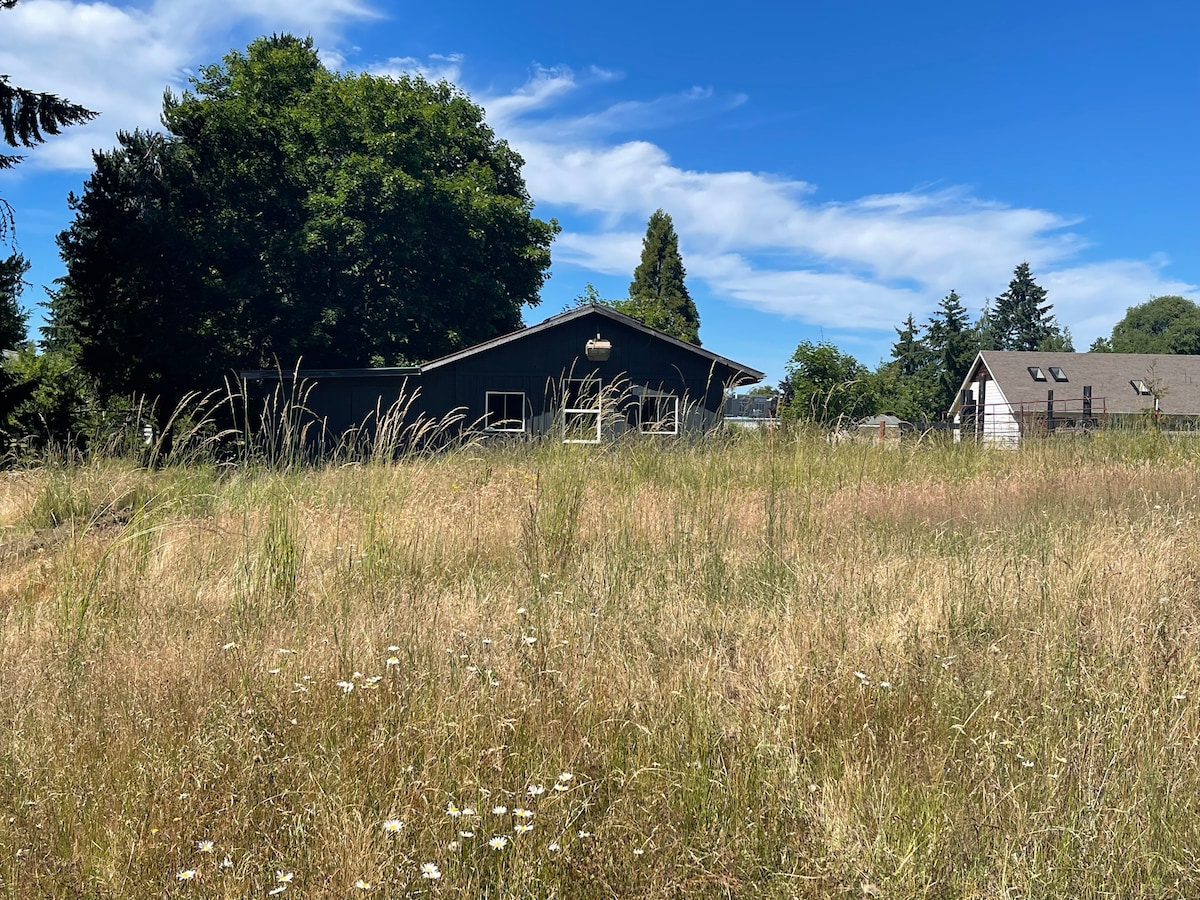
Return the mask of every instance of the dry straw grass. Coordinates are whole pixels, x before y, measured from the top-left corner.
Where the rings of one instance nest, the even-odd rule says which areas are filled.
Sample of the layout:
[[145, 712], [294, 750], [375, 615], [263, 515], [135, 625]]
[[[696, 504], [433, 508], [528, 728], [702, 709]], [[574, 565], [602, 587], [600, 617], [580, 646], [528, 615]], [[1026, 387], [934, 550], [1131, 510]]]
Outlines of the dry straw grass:
[[1005, 452], [930, 446], [888, 451], [796, 437], [587, 448], [540, 445], [476, 448], [391, 464], [215, 473], [194, 464], [150, 472], [112, 461], [3, 474], [0, 503], [0, 895], [14, 897], [468, 896], [473, 897], [1198, 897], [1200, 601], [1196, 449], [1144, 434]]

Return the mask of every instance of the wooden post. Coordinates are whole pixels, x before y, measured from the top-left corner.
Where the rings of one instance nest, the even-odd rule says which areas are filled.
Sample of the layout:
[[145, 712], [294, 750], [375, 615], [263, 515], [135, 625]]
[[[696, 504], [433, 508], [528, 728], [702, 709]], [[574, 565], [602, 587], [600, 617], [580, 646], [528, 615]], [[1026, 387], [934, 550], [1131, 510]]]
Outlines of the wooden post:
[[986, 429], [986, 419], [987, 415], [986, 404], [986, 390], [987, 378], [981, 378], [979, 385], [979, 396], [977, 402], [976, 433], [978, 437], [982, 437]]
[[1046, 423], [1048, 432], [1053, 432], [1055, 427], [1054, 418], [1054, 392], [1052, 389], [1047, 391], [1047, 416]]

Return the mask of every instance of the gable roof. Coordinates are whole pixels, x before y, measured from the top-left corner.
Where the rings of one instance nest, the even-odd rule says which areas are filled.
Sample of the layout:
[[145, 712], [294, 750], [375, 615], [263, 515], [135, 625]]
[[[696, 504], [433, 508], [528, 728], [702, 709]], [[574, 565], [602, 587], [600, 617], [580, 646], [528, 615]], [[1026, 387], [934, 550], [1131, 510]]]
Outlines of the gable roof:
[[[1161, 413], [1168, 415], [1200, 415], [1200, 355], [1088, 353], [989, 350], [980, 352], [970, 368], [950, 411], [952, 416], [959, 411], [961, 392], [975, 382], [982, 367], [998, 384], [1011, 405], [1046, 402], [1048, 389], [1054, 391], [1056, 400], [1081, 399], [1084, 386], [1091, 386], [1093, 401], [1105, 400], [1103, 408], [1108, 414], [1134, 414], [1154, 407], [1154, 395], [1139, 394], [1131, 383], [1141, 381], [1159, 396]], [[1045, 380], [1034, 380], [1029, 367], [1040, 368]], [[1056, 380], [1050, 372], [1051, 366], [1059, 369], [1065, 380]]]
[[419, 371], [424, 372], [457, 362], [471, 356], [554, 328], [565, 323], [592, 316], [606, 318], [692, 353], [728, 370], [733, 384], [738, 385], [752, 384], [762, 380], [766, 374], [703, 348], [678, 339], [652, 328], [629, 316], [601, 304], [589, 303], [550, 317], [539, 324], [518, 330], [455, 352], [421, 365]]

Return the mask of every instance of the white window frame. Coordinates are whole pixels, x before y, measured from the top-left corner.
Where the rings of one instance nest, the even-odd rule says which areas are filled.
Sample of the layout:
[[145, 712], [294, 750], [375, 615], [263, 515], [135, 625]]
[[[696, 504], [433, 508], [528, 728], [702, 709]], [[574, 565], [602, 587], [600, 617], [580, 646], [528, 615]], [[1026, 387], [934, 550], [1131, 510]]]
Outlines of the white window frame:
[[[638, 425], [640, 433], [651, 435], [678, 435], [680, 423], [679, 402], [679, 396], [665, 392], [643, 391], [638, 400]], [[671, 427], [668, 429], [652, 427], [656, 425], [660, 425], [669, 420], [661, 418], [652, 422], [647, 422], [644, 417], [645, 405], [648, 400], [652, 400], [658, 403], [665, 400], [670, 401], [670, 417]]]
[[[588, 377], [584, 378], [564, 378], [561, 384], [563, 401], [563, 406], [560, 412], [560, 424], [563, 434], [563, 442], [573, 444], [599, 444], [601, 436], [602, 391], [603, 387], [602, 380], [598, 377]], [[572, 396], [571, 384], [595, 383], [595, 406], [587, 407], [571, 407], [566, 405], [568, 398]], [[568, 429], [568, 422], [583, 419], [588, 416], [594, 417], [595, 424], [592, 436], [586, 437], [571, 437], [572, 431]], [[585, 434], [592, 430], [590, 425], [573, 433]], [[586, 392], [576, 391], [573, 396], [580, 396]]]
[[[491, 433], [525, 433], [527, 429], [526, 417], [527, 405], [525, 392], [517, 391], [485, 391], [485, 431]], [[490, 424], [492, 420], [491, 411], [491, 400], [493, 396], [514, 397], [520, 397], [521, 416], [519, 422], [519, 427], [494, 427]], [[501, 423], [512, 423], [518, 421], [510, 418], [501, 418]]]

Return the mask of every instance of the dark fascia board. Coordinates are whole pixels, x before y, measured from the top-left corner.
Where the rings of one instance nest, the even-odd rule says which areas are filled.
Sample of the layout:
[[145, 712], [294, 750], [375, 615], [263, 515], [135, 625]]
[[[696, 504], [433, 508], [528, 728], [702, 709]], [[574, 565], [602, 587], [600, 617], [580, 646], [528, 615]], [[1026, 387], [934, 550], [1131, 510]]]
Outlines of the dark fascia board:
[[409, 366], [403, 367], [312, 369], [284, 370], [280, 369], [250, 370], [239, 371], [239, 376], [246, 381], [259, 381], [286, 380], [297, 376], [303, 379], [341, 379], [361, 377], [402, 377], [415, 376], [421, 373], [420, 367]]
[[431, 361], [421, 366], [419, 371], [424, 372], [457, 362], [478, 353], [516, 341], [564, 323], [591, 315], [599, 315], [610, 319], [726, 367], [736, 373], [735, 385], [745, 385], [757, 383], [765, 377], [764, 373], [649, 327], [635, 319], [604, 305], [592, 303], [569, 310], [551, 317], [538, 324], [481, 343]]

